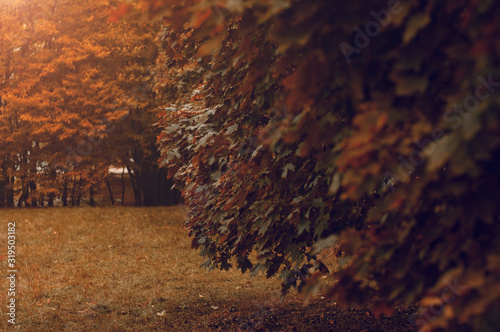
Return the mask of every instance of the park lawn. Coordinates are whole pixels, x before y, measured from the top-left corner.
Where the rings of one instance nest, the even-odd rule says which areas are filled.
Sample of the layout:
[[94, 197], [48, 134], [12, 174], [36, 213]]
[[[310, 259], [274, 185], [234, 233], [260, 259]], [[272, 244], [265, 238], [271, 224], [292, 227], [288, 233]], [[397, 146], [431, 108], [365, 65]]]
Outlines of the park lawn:
[[[408, 322], [412, 311], [404, 310], [392, 318], [381, 317], [377, 320], [367, 309], [359, 308], [343, 311], [331, 300], [317, 298], [306, 307], [294, 291], [280, 304], [280, 281], [275, 278], [267, 279], [261, 275], [253, 278], [238, 271], [209, 271], [199, 267], [204, 259], [190, 248], [190, 241], [183, 226], [185, 214], [182, 206], [175, 207], [141, 208], [116, 207], [86, 208], [10, 209], [0, 210], [1, 229], [0, 241], [6, 243], [8, 222], [16, 222], [16, 266], [17, 270], [16, 319], [15, 327], [7, 323], [6, 306], [2, 305], [2, 328], [8, 326], [8, 330], [35, 331], [201, 331], [213, 330], [234, 331], [278, 330], [283, 331], [315, 329], [321, 331], [413, 331]], [[7, 280], [1, 279], [2, 304], [7, 301]], [[6, 253], [0, 252], [3, 273], [7, 274]]]

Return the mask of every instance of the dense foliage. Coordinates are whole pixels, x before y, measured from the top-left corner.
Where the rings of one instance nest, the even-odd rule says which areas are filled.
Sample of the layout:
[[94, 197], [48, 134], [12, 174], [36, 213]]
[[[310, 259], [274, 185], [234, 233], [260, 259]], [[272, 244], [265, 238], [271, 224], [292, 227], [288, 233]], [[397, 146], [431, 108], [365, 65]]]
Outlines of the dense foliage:
[[[131, 171], [137, 205], [153, 205], [167, 201], [166, 195], [161, 199], [159, 183], [166, 187], [166, 181], [157, 181], [165, 177], [155, 164], [157, 158], [155, 142], [159, 130], [154, 127], [155, 117], [150, 110], [157, 106], [152, 102], [151, 67], [157, 54], [153, 39], [155, 35], [154, 27], [133, 17], [110, 23], [110, 12], [116, 8], [118, 2], [97, 0], [75, 2], [53, 0], [31, 1], [4, 1], [0, 5], [0, 133], [0, 206], [34, 206], [53, 205], [56, 198], [60, 197], [63, 205], [78, 205], [84, 192], [89, 194], [92, 205], [94, 192], [105, 185], [109, 176], [108, 170], [111, 165], [128, 167]], [[146, 179], [143, 175], [146, 167], [150, 176], [158, 179]], [[152, 198], [143, 193], [150, 192], [158, 195]]]
[[194, 245], [208, 258], [206, 266], [228, 268], [232, 258], [239, 270], [265, 271], [268, 276], [280, 273], [288, 287], [314, 266], [322, 272], [326, 270], [315, 258], [316, 251], [339, 236], [346, 259], [331, 293], [344, 303], [363, 303], [374, 298], [379, 300], [378, 311], [389, 312], [395, 304], [421, 303], [427, 310], [413, 322], [426, 330], [446, 325], [452, 319], [474, 323], [478, 331], [495, 330], [498, 324], [500, 286], [499, 197], [500, 127], [499, 111], [499, 4], [489, 0], [431, 1], [330, 1], [326, 0], [232, 1], [185, 0], [182, 6], [170, 1], [148, 1], [150, 14], [166, 17], [160, 41], [156, 90], [166, 102], [160, 113], [163, 132], [160, 138], [163, 163], [172, 167], [170, 175], [179, 181], [190, 211], [187, 223]]

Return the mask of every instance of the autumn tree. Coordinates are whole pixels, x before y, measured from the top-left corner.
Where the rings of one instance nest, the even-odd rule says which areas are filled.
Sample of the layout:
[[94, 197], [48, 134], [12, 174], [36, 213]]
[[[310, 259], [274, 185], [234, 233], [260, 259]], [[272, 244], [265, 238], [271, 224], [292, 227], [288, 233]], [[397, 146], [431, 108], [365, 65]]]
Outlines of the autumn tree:
[[[376, 299], [375, 313], [390, 312], [395, 305], [420, 302], [426, 310], [411, 321], [424, 330], [445, 327], [452, 319], [473, 323], [477, 330], [495, 330], [500, 269], [498, 252], [499, 180], [498, 53], [498, 4], [490, 1], [427, 2], [267, 1], [237, 2], [185, 1], [182, 6], [168, 1], [148, 1], [150, 14], [165, 17], [157, 75], [157, 88], [166, 102], [160, 112], [163, 132], [159, 139], [164, 163], [173, 166], [170, 173], [180, 184], [190, 212], [187, 224], [194, 244], [207, 259], [206, 266], [229, 269], [231, 258], [240, 270], [265, 271], [268, 276], [280, 273], [287, 288], [314, 269], [325, 272], [323, 264], [315, 259], [319, 249], [340, 239], [345, 254], [341, 270], [333, 276], [339, 280], [330, 292], [341, 303], [365, 303]], [[250, 261], [250, 252], [257, 252], [257, 261]]]
[[[8, 205], [13, 205], [12, 190], [19, 194], [19, 205], [43, 205], [45, 199], [52, 206], [55, 196], [61, 196], [63, 205], [78, 203], [83, 192], [90, 192], [90, 202], [95, 191], [104, 186], [110, 164], [119, 164], [122, 157], [113, 152], [119, 147], [125, 149], [130, 142], [110, 140], [119, 145], [101, 144], [106, 140], [121, 133], [115, 129], [133, 111], [143, 111], [148, 116], [148, 108], [155, 107], [148, 101], [140, 100], [141, 94], [136, 92], [148, 75], [148, 68], [154, 60], [156, 48], [151, 40], [155, 35], [153, 26], [147, 22], [131, 19], [110, 22], [110, 16], [117, 6], [116, 2], [95, 0], [78, 2], [45, 0], [41, 1], [21, 1], [2, 5], [3, 48], [1, 53], [4, 77], [1, 93], [1, 110], [3, 141], [3, 181], [0, 186], [7, 198], [0, 197], [1, 201]], [[154, 119], [152, 115], [145, 126], [152, 126]], [[155, 138], [151, 136], [149, 140], [154, 145]]]

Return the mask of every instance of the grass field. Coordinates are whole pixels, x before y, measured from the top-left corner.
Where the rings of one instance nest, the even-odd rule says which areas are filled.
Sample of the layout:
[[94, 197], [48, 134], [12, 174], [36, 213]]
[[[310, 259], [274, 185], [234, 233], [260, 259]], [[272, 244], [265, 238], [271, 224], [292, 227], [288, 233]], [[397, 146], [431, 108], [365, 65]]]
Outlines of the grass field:
[[[390, 319], [376, 319], [367, 311], [359, 308], [345, 313], [337, 309], [333, 300], [317, 299], [305, 308], [293, 292], [280, 304], [280, 281], [259, 276], [252, 278], [237, 271], [208, 271], [198, 267], [204, 259], [190, 248], [190, 242], [183, 227], [184, 211], [182, 207], [137, 208], [105, 207], [96, 208], [9, 209], [0, 211], [1, 229], [1, 243], [7, 243], [7, 223], [16, 222], [16, 326], [7, 323], [6, 309], [8, 284], [6, 277], [1, 280], [2, 317], [1, 326], [9, 330], [34, 331], [194, 331], [220, 330], [227, 331], [288, 330], [305, 331], [315, 326], [320, 331], [363, 331], [410, 331], [407, 311]], [[3, 275], [7, 274], [7, 251], [4, 245], [4, 252], [0, 252]]]

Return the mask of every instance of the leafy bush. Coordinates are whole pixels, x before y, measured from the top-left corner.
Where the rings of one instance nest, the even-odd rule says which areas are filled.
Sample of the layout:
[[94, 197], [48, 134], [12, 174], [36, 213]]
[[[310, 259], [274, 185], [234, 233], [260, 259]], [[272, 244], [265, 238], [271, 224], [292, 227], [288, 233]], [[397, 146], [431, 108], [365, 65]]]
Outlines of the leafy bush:
[[[375, 311], [388, 313], [395, 304], [420, 303], [429, 310], [413, 322], [426, 330], [446, 325], [452, 318], [475, 323], [478, 329], [494, 329], [500, 291], [499, 210], [499, 117], [498, 112], [500, 77], [498, 71], [500, 6], [490, 0], [449, 2], [423, 1], [291, 1], [213, 2], [202, 0], [185, 2], [184, 6], [150, 6], [151, 13], [165, 16], [167, 23], [160, 41], [162, 51], [158, 59], [157, 89], [166, 102], [160, 113], [162, 163], [170, 165], [172, 175], [182, 187], [190, 211], [187, 223], [195, 248], [200, 248], [210, 267], [229, 268], [231, 258], [242, 271], [265, 271], [268, 276], [280, 273], [287, 288], [314, 268], [326, 270], [314, 257], [321, 240], [338, 234], [348, 261], [337, 275], [338, 282], [329, 292], [345, 303], [364, 303], [374, 298], [380, 302]], [[251, 262], [251, 252], [257, 252], [256, 261]]]

